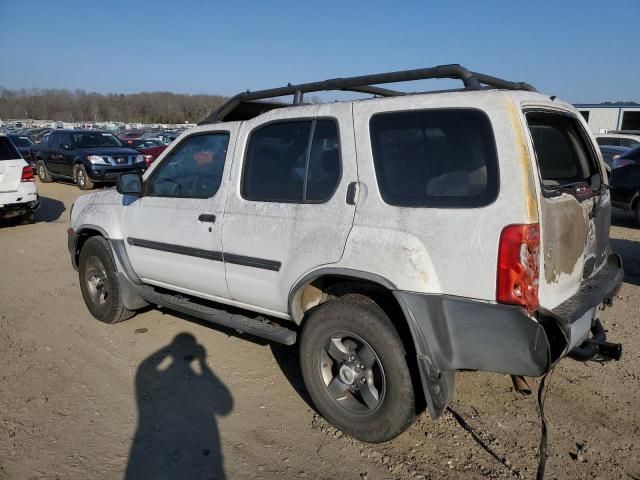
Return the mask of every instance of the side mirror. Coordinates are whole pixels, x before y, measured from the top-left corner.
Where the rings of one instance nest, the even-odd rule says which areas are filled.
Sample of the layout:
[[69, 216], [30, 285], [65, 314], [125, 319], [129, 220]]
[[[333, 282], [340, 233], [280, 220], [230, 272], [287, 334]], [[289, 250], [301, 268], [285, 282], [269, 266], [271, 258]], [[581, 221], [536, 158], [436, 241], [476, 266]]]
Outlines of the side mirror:
[[138, 173], [122, 173], [118, 179], [116, 186], [118, 193], [125, 195], [137, 196], [138, 197], [142, 196], [143, 191], [142, 186], [142, 175]]
[[61, 149], [66, 150], [71, 150], [70, 145], [65, 143], [63, 143], [60, 145]]

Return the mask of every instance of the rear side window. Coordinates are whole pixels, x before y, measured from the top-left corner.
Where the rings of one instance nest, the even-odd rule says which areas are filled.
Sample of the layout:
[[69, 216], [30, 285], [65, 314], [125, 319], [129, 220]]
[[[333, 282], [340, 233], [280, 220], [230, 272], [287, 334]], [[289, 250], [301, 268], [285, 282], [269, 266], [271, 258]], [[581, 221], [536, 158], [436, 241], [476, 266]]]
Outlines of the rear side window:
[[497, 157], [494, 137], [489, 118], [481, 111], [469, 109], [452, 109], [386, 113], [375, 115], [370, 122], [370, 127], [373, 157], [379, 189], [383, 200], [390, 205], [406, 207], [478, 207], [488, 205], [497, 197], [499, 187]]
[[244, 167], [242, 186], [242, 196], [247, 200], [289, 203], [319, 203], [329, 200], [336, 188], [341, 175], [338, 129], [335, 121], [327, 119], [309, 120], [273, 123], [260, 128], [251, 133], [248, 144]]
[[592, 177], [599, 172], [584, 134], [580, 129], [575, 118], [568, 115], [543, 112], [529, 112], [526, 116], [531, 134], [542, 180], [544, 186], [550, 188], [584, 183], [591, 184]]
[[21, 156], [14, 146], [12, 142], [6, 137], [0, 137], [0, 161], [5, 160], [11, 160], [20, 159]]

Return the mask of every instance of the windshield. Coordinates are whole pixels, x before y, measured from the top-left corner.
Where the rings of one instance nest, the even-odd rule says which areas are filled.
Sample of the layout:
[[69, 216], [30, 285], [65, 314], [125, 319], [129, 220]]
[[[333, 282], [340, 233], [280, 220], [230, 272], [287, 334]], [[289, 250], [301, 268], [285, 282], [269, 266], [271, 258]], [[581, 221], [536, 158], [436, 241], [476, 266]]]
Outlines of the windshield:
[[29, 147], [33, 145], [34, 145], [34, 143], [30, 138], [23, 136], [11, 136], [10, 139], [16, 147]]
[[73, 136], [74, 145], [78, 148], [110, 147], [121, 147], [122, 143], [113, 135], [109, 133], [93, 132], [84, 132], [82, 133], [74, 133]]

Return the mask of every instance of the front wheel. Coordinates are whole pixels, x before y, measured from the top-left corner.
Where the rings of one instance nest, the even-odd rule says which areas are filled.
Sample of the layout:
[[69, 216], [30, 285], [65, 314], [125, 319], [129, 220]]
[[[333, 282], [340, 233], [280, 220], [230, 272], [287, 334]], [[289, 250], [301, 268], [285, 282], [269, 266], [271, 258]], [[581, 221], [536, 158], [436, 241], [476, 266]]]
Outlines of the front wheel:
[[80, 165], [76, 167], [76, 176], [75, 174], [77, 186], [82, 190], [90, 190], [94, 188], [94, 184], [88, 175], [84, 166]]
[[332, 424], [342, 431], [362, 441], [376, 443], [392, 439], [408, 428], [415, 418], [415, 395], [402, 341], [397, 331], [387, 315], [372, 299], [358, 295], [350, 295], [323, 303], [313, 312], [303, 328], [300, 349], [302, 375], [309, 394], [319, 412]]
[[79, 282], [84, 300], [91, 314], [97, 319], [105, 323], [112, 324], [125, 320], [133, 316], [135, 312], [127, 309], [122, 303], [115, 262], [113, 258], [107, 241], [99, 235], [88, 239], [84, 244], [80, 253], [79, 262]]

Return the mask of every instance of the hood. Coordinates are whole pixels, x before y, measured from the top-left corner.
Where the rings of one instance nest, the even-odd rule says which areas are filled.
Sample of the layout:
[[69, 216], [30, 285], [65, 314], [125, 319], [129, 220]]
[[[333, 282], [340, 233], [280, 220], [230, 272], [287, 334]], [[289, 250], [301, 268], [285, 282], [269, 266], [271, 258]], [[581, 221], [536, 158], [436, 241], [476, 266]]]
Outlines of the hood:
[[109, 156], [128, 155], [139, 155], [138, 151], [134, 149], [125, 147], [104, 147], [82, 148], [77, 147], [76, 151], [83, 153], [87, 155]]

